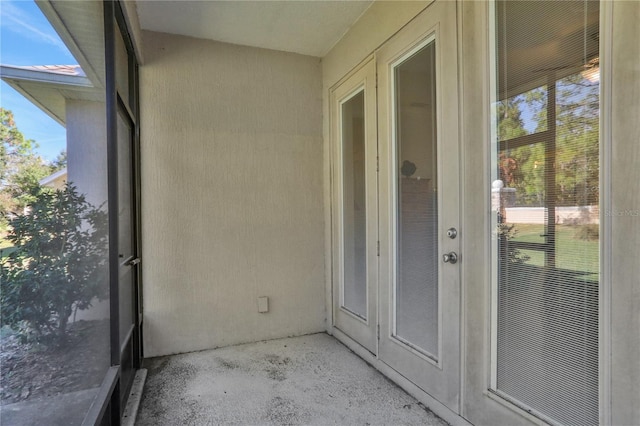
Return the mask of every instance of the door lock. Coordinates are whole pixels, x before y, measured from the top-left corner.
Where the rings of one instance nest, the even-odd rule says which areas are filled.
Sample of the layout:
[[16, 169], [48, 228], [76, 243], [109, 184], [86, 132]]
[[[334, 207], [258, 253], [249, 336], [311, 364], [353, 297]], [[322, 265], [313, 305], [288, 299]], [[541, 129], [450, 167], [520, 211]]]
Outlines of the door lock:
[[456, 238], [458, 233], [456, 228], [452, 227], [447, 230], [447, 235], [450, 239], [454, 239]]
[[453, 264], [457, 263], [458, 259], [458, 255], [454, 252], [450, 252], [443, 255], [443, 262]]

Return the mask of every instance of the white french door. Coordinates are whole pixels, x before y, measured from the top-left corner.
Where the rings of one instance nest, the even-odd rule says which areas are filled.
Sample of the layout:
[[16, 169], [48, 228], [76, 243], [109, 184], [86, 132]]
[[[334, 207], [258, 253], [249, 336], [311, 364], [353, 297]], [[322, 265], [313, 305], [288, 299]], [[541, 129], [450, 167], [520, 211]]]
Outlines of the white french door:
[[378, 119], [380, 155], [380, 266], [379, 270], [380, 324], [379, 358], [453, 411], [459, 412], [459, 274], [459, 189], [458, 117], [456, 26], [456, 2], [435, 2], [382, 47], [377, 54], [378, 86]]
[[333, 221], [333, 283], [334, 326], [374, 354], [382, 361], [455, 412], [459, 412], [459, 258], [459, 175], [456, 10], [456, 2], [434, 2], [379, 49], [374, 57], [344, 80], [331, 92]]
[[375, 69], [374, 61], [370, 60], [358, 69], [331, 92], [333, 156], [332, 178], [334, 198], [333, 207], [334, 274], [333, 309], [335, 326], [373, 353], [377, 353], [377, 240], [377, 159]]

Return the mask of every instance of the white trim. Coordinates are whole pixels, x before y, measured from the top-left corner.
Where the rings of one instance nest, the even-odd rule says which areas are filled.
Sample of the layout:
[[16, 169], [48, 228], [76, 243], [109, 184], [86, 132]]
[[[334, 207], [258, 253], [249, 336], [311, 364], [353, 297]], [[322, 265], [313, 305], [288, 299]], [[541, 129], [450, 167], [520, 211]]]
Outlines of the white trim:
[[[459, 210], [458, 214], [459, 220], [459, 252], [466, 255], [466, 248], [464, 234], [466, 216], [464, 215], [466, 204], [466, 196], [465, 187], [466, 177], [465, 158], [466, 136], [464, 130], [465, 115], [464, 76], [465, 65], [464, 60], [464, 46], [463, 25], [464, 3], [456, 2], [456, 13], [457, 60], [458, 68], [457, 72], [458, 88], [458, 112], [459, 170]], [[466, 379], [467, 372], [466, 363], [466, 312], [465, 308], [466, 288], [466, 269], [462, 264], [459, 273], [460, 292], [459, 303], [459, 367], [459, 415], [465, 415]]]
[[50, 109], [34, 97], [15, 81], [3, 78], [4, 81], [11, 87], [40, 109], [55, 121], [61, 125], [61, 126], [66, 127], [65, 117], [60, 117], [56, 114]]
[[104, 87], [104, 82], [99, 78], [100, 74], [94, 70], [93, 65], [88, 60], [82, 50], [76, 42], [74, 37], [64, 23], [63, 19], [61, 18], [51, 0], [35, 0], [37, 5], [58, 34], [64, 43], [78, 62], [90, 81], [94, 83], [94, 86], [100, 88]]
[[[344, 97], [336, 99], [338, 104], [337, 113], [338, 117], [337, 121], [336, 148], [336, 155], [337, 164], [340, 165], [337, 175], [336, 195], [339, 217], [336, 217], [336, 225], [338, 236], [337, 246], [338, 258], [338, 268], [339, 276], [337, 277], [338, 289], [338, 305], [340, 310], [348, 314], [355, 319], [363, 322], [368, 326], [370, 316], [368, 312], [369, 291], [365, 284], [366, 291], [365, 306], [366, 313], [364, 318], [349, 310], [345, 305], [344, 295], [345, 285], [345, 270], [344, 257], [345, 253], [344, 244], [345, 240], [344, 229], [344, 186], [345, 182], [344, 175], [344, 158], [343, 123], [343, 105], [362, 92], [363, 96], [363, 106], [364, 144], [365, 158], [367, 157], [366, 142], [367, 138], [366, 117], [365, 80], [357, 84], [354, 88], [350, 89]], [[367, 248], [365, 245], [365, 263], [368, 263]], [[367, 227], [365, 223], [365, 239], [368, 240]], [[365, 198], [366, 200], [367, 185], [365, 185]], [[366, 175], [367, 165], [365, 160], [365, 177]], [[365, 222], [368, 222], [367, 214], [365, 214]], [[365, 280], [366, 278], [366, 271], [369, 269], [365, 267]]]
[[133, 45], [133, 49], [139, 66], [144, 64], [144, 56], [142, 36], [142, 29], [139, 22], [139, 17], [137, 13], [137, 7], [135, 1], [121, 1], [120, 3], [126, 24], [127, 28], [126, 29], [129, 34]]
[[70, 86], [75, 89], [93, 89], [94, 87], [89, 78], [81, 75], [73, 75], [57, 73], [53, 71], [40, 70], [36, 69], [26, 69], [22, 67], [7, 65], [0, 65], [0, 74], [3, 79], [11, 79], [17, 81], [26, 81], [34, 83], [42, 83], [48, 86], [54, 86], [57, 88], [66, 89]]
[[[489, 112], [488, 116], [490, 125], [488, 139], [490, 148], [488, 161], [490, 174], [488, 182], [492, 182], [497, 175], [497, 165], [494, 166], [493, 159], [497, 158], [498, 145], [496, 115], [495, 108], [491, 107], [497, 103], [496, 42], [496, 21], [494, 12], [496, 9], [495, 0], [491, 0], [487, 2], [489, 25], [488, 49], [489, 55]], [[490, 370], [489, 385], [491, 389], [497, 389], [497, 304], [498, 300], [497, 249], [496, 231], [497, 227], [497, 215], [493, 212], [489, 212], [491, 244], [490, 249], [490, 321]], [[491, 196], [490, 188], [486, 188], [487, 196]]]
[[[389, 96], [390, 104], [390, 176], [392, 181], [390, 186], [391, 198], [391, 231], [390, 235], [391, 255], [391, 270], [390, 333], [389, 340], [399, 345], [428, 362], [441, 369], [442, 349], [442, 326], [443, 320], [442, 297], [438, 297], [438, 349], [437, 354], [433, 354], [428, 351], [397, 336], [397, 303], [396, 298], [398, 282], [398, 261], [399, 256], [398, 231], [398, 202], [399, 198], [398, 189], [398, 154], [397, 125], [396, 120], [397, 114], [396, 91], [397, 81], [394, 77], [396, 68], [402, 64], [431, 43], [434, 43], [437, 68], [436, 73], [436, 123], [441, 123], [442, 106], [441, 77], [443, 71], [441, 67], [442, 61], [440, 57], [439, 26], [435, 26], [427, 33], [419, 38], [408, 50], [404, 51], [389, 63], [390, 92]], [[436, 136], [437, 152], [442, 153], [442, 126], [438, 125], [436, 129]], [[442, 182], [443, 165], [441, 154], [437, 158], [438, 165], [437, 176], [438, 182]], [[441, 210], [443, 205], [442, 191], [438, 191], [438, 219], [442, 220]], [[439, 266], [438, 271], [438, 294], [442, 294], [443, 271]], [[443, 246], [441, 234], [438, 230], [437, 237], [439, 252]]]
[[100, 92], [100, 89], [95, 88], [87, 77], [78, 75], [76, 76], [56, 73], [51, 71], [42, 70], [28, 69], [6, 65], [0, 65], [0, 77], [11, 87], [39, 108], [62, 126], [66, 126], [66, 115], [60, 116], [44, 102], [40, 100], [27, 88], [23, 87], [23, 83], [33, 86], [53, 91], [63, 99], [67, 99], [66, 93], [75, 93], [78, 98], [82, 98], [86, 94], [93, 95]]

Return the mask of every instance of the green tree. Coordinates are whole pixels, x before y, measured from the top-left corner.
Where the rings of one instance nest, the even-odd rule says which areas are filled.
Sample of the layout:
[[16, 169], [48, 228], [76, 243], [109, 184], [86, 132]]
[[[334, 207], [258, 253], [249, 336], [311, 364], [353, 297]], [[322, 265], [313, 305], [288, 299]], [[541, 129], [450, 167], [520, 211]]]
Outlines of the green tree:
[[0, 265], [0, 294], [1, 324], [10, 326], [24, 338], [33, 337], [37, 342], [48, 336], [54, 336], [59, 343], [65, 340], [68, 320], [75, 310], [89, 308], [94, 298], [103, 299], [107, 296], [106, 271], [108, 224], [106, 212], [89, 204], [83, 195], [79, 194], [72, 185], [68, 184], [62, 190], [44, 190], [37, 193], [28, 213], [18, 215], [10, 220], [8, 238], [16, 248]]
[[1, 140], [0, 149], [0, 232], [4, 231], [10, 217], [23, 211], [28, 204], [33, 201], [39, 190], [39, 181], [59, 169], [61, 164], [66, 164], [66, 154], [53, 164], [48, 164], [34, 151], [38, 146], [34, 140], [26, 139], [16, 126], [13, 113], [9, 110], [0, 107], [0, 136]]
[[599, 85], [587, 83], [580, 74], [574, 74], [558, 81], [557, 86], [558, 97], [557, 104], [557, 124], [556, 189], [557, 204], [562, 205], [590, 205], [599, 203]]
[[535, 145], [527, 145], [514, 148], [509, 147], [509, 141], [524, 136], [528, 134], [524, 124], [521, 107], [527, 101], [529, 93], [525, 93], [499, 102], [496, 111], [498, 120], [497, 127], [499, 140], [504, 142], [506, 146], [498, 155], [498, 163], [499, 177], [507, 187], [516, 188], [516, 204], [521, 206], [526, 205], [539, 205], [544, 192], [544, 151]]
[[[545, 85], [500, 102], [497, 108], [498, 118], [498, 136], [501, 141], [506, 141], [507, 148], [499, 153], [498, 161], [500, 177], [508, 187], [516, 188], [516, 203], [521, 206], [528, 205], [543, 206], [548, 200], [548, 196], [553, 196], [556, 206], [581, 206], [598, 204], [599, 198], [599, 116], [598, 85], [588, 82], [578, 73], [557, 80], [555, 84], [555, 124], [554, 129], [555, 149], [552, 155], [548, 155], [544, 146], [550, 142], [549, 137], [527, 145], [510, 148], [508, 141], [527, 134], [521, 115], [521, 108], [524, 104], [532, 114], [532, 119], [535, 124], [534, 134], [549, 130], [548, 115], [549, 88]], [[545, 182], [549, 173], [554, 173], [555, 185], [551, 194], [547, 194], [547, 186]]]
[[498, 120], [498, 140], [503, 141], [526, 135], [527, 131], [525, 129], [520, 106], [524, 100], [519, 96], [500, 101], [499, 101], [496, 108], [496, 112]]
[[[555, 84], [556, 93], [555, 151], [553, 168], [556, 184], [554, 191], [556, 205], [577, 206], [598, 204], [599, 197], [599, 86], [585, 80], [579, 72], [560, 79]], [[526, 93], [525, 101], [534, 114], [537, 125], [535, 132], [548, 130], [547, 115], [548, 88], [544, 86]], [[544, 157], [544, 151], [542, 147], [540, 152]]]
[[67, 167], [67, 154], [66, 150], [62, 150], [51, 163], [52, 173], [60, 170]]

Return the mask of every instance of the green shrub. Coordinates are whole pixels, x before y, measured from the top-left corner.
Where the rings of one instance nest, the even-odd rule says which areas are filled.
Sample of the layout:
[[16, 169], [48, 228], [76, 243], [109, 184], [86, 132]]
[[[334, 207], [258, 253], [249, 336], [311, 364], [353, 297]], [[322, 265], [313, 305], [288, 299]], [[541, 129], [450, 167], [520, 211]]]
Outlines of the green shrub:
[[499, 237], [499, 249], [500, 259], [506, 259], [511, 264], [522, 264], [530, 260], [530, 256], [524, 254], [512, 244], [508, 242], [517, 236], [517, 231], [514, 224], [510, 225], [503, 223], [499, 223], [497, 229], [497, 234]]
[[37, 192], [28, 212], [11, 219], [7, 237], [16, 249], [0, 262], [0, 290], [1, 326], [9, 326], [24, 340], [42, 341], [46, 337], [53, 337], [62, 342], [66, 336], [68, 319], [75, 310], [89, 308], [94, 298], [103, 299], [107, 296], [107, 213], [93, 206], [70, 184], [60, 190], [43, 189]]
[[588, 241], [599, 240], [599, 224], [588, 224], [579, 226], [577, 230], [575, 235], [578, 239]]

